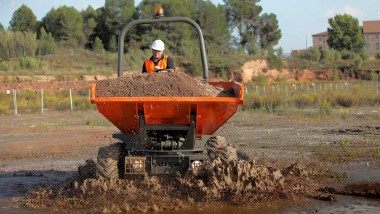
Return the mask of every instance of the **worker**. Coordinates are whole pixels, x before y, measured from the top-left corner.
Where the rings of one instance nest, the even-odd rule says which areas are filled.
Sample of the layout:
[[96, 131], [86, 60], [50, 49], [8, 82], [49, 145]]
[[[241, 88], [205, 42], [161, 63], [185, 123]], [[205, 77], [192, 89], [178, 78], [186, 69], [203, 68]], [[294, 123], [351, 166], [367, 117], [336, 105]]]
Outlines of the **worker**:
[[175, 67], [173, 58], [163, 54], [164, 48], [165, 50], [164, 43], [162, 40], [155, 40], [152, 44], [151, 49], [152, 47], [152, 57], [151, 57], [144, 62], [142, 72], [143, 73], [159, 72], [164, 71], [175, 71]]

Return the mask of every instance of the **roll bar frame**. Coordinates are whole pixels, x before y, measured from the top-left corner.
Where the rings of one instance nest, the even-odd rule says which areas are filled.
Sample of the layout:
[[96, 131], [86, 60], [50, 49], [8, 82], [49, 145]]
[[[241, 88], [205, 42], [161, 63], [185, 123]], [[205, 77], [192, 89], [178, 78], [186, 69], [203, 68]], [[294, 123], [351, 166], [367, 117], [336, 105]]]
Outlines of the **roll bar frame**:
[[203, 78], [207, 83], [209, 79], [208, 70], [207, 58], [205, 49], [205, 45], [202, 31], [200, 27], [196, 22], [189, 18], [185, 17], [159, 17], [161, 18], [153, 19], [142, 19], [134, 20], [130, 22], [122, 28], [121, 32], [119, 33], [118, 44], [118, 77], [122, 76], [123, 74], [123, 62], [122, 57], [124, 53], [124, 42], [125, 36], [128, 30], [130, 30], [133, 26], [137, 25], [146, 24], [163, 23], [180, 22], [188, 23], [196, 29], [198, 34], [200, 49], [203, 71]]

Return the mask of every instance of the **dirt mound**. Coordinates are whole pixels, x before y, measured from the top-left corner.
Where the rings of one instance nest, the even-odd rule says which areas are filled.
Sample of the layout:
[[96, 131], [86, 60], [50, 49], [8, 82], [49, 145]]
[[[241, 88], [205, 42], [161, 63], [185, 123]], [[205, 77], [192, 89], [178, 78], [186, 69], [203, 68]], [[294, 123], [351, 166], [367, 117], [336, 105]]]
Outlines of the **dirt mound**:
[[280, 79], [286, 79], [290, 82], [301, 81], [314, 81], [318, 79], [328, 79], [328, 77], [322, 77], [324, 76], [317, 77], [315, 73], [307, 69], [292, 71], [287, 70], [289, 69], [283, 69], [279, 70], [275, 69], [270, 69], [267, 62], [264, 60], [250, 60], [244, 64], [241, 68], [242, 72], [242, 83], [246, 83], [255, 79], [261, 75], [265, 76], [269, 82], [274, 82]]
[[[211, 162], [207, 162], [202, 170], [194, 171], [185, 175], [169, 176], [142, 176], [131, 180], [97, 179], [89, 178], [82, 180], [75, 180], [68, 186], [55, 189], [43, 189], [30, 191], [25, 197], [16, 200], [22, 207], [37, 209], [46, 208], [56, 211], [63, 212], [79, 210], [86, 213], [114, 213], [130, 211], [153, 211], [174, 210], [190, 208], [202, 208], [208, 203], [212, 202], [226, 204], [237, 204], [241, 206], [249, 202], [250, 204], [271, 199], [282, 198], [292, 199], [307, 196], [313, 197], [317, 195], [318, 184], [309, 177], [315, 173], [311, 170], [306, 170], [296, 164], [282, 170], [257, 164], [253, 161], [232, 161], [227, 163], [217, 159]], [[94, 161], [86, 161], [86, 165], [79, 168], [80, 174], [92, 177], [87, 169], [93, 169]]]
[[182, 72], [169, 72], [165, 73], [152, 73], [136, 74], [117, 78], [98, 81], [96, 83], [96, 97], [135, 97], [158, 96], [205, 97], [229, 96], [233, 96], [232, 91], [225, 91], [221, 88], [210, 85], [205, 82], [195, 79]]

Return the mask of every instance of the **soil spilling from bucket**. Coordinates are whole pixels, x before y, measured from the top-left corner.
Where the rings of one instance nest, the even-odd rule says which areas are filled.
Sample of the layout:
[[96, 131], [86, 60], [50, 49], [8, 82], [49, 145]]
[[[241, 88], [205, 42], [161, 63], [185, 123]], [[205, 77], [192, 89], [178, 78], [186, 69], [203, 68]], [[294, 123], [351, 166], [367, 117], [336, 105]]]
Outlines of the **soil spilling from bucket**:
[[128, 76], [123, 76], [118, 78], [102, 80], [96, 82], [96, 97], [144, 97], [151, 96], [155, 97], [160, 96], [168, 97], [172, 96], [177, 97], [227, 97], [234, 96], [233, 90], [225, 90], [222, 88], [211, 85], [203, 81], [195, 79], [187, 74], [180, 72], [167, 72], [165, 73], [148, 73], [136, 74]]
[[77, 210], [83, 213], [115, 213], [131, 211], [158, 211], [194, 208], [201, 208], [211, 203], [218, 203], [224, 205], [236, 205], [243, 206], [247, 204], [251, 205], [256, 202], [280, 199], [288, 199], [293, 200], [307, 196], [315, 198], [320, 197], [318, 184], [311, 178], [317, 173], [310, 169], [305, 169], [299, 165], [295, 164], [282, 169], [259, 165], [254, 161], [232, 161], [228, 163], [217, 159], [206, 163], [200, 170], [194, 170], [184, 175], [156, 176], [140, 176], [129, 179], [111, 179], [95, 178], [95, 163], [91, 160], [86, 161], [85, 165], [79, 167], [77, 175], [69, 185], [50, 188], [32, 190], [23, 198], [14, 199], [19, 205], [26, 208], [39, 209], [45, 208], [60, 212], [73, 212]]

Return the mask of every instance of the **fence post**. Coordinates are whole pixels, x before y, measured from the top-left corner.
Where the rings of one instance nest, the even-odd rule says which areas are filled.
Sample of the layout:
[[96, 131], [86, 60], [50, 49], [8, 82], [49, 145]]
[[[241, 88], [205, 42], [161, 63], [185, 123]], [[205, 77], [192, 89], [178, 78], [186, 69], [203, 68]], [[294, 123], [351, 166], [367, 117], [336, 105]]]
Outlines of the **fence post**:
[[285, 87], [286, 85], [286, 97], [288, 97], [288, 85], [286, 83]]
[[43, 93], [43, 89], [39, 90], [41, 91], [41, 113], [44, 113], [44, 104]]
[[13, 101], [14, 111], [15, 115], [19, 114], [17, 112], [17, 93], [16, 89], [11, 90], [13, 91]]
[[73, 111], [73, 107], [72, 98], [72, 93], [70, 88], [69, 92], [70, 96], [70, 103], [71, 111]]

